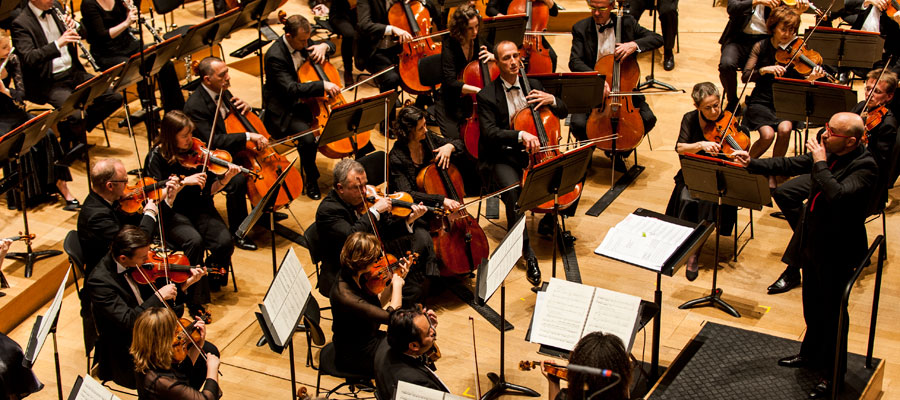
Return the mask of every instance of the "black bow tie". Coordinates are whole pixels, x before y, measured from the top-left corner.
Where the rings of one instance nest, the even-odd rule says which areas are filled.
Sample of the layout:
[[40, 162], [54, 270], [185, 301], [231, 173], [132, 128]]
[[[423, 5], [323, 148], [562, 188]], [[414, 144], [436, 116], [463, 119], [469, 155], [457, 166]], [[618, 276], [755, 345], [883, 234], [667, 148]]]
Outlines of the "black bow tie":
[[611, 21], [607, 23], [598, 27], [598, 33], [602, 33], [603, 32], [607, 29], [612, 28], [614, 27], [614, 23]]
[[514, 85], [506, 89], [507, 92], [510, 92], [514, 90], [518, 90], [520, 89], [519, 86]]
[[42, 19], [51, 14], [51, 12], [48, 8], [48, 10], [43, 11], [40, 16]]

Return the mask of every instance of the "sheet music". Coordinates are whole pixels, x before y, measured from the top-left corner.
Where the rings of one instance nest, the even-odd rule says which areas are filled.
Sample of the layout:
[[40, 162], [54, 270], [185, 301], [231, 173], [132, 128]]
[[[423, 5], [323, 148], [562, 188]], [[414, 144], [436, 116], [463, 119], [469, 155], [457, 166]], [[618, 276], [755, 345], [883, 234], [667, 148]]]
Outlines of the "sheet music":
[[42, 319], [35, 338], [36, 341], [33, 347], [29, 346], [26, 353], [26, 358], [33, 364], [39, 354], [46, 339], [58, 315], [61, 305], [66, 285], [71, 269], [69, 267], [46, 313]]
[[81, 383], [77, 393], [74, 397], [70, 395], [69, 400], [118, 400], [120, 399], [109, 390], [90, 376], [87, 375], [83, 377], [79, 376]]
[[691, 228], [667, 222], [656, 218], [639, 216], [634, 214], [629, 214], [626, 218], [610, 229], [599, 246], [595, 249], [595, 253], [651, 269], [659, 272], [663, 264], [693, 232]]
[[489, 299], [494, 292], [498, 289], [522, 255], [523, 242], [524, 224], [525, 217], [521, 217], [509, 232], [503, 242], [497, 247], [487, 263], [486, 293], [482, 294], [485, 302]]
[[630, 351], [632, 345], [641, 299], [638, 297], [601, 288], [596, 288], [590, 310], [588, 314], [582, 336], [598, 331], [615, 335], [621, 339], [626, 349]]
[[272, 334], [278, 346], [283, 346], [290, 335], [299, 319], [311, 291], [312, 287], [292, 246], [284, 257], [276, 276], [263, 300], [264, 312], [274, 328]]
[[468, 400], [464, 397], [455, 395], [404, 381], [398, 381], [394, 400]]

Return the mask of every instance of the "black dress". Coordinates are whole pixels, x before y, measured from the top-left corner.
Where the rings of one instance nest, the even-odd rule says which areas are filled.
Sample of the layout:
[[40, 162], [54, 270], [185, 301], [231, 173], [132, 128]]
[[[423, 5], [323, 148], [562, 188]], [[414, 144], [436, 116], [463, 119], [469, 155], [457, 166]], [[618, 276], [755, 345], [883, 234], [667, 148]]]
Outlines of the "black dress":
[[172, 399], [177, 400], [214, 400], [222, 397], [222, 393], [216, 381], [212, 379], [206, 379], [203, 383], [202, 389], [198, 390], [191, 386], [185, 377], [171, 370], [163, 371], [150, 370], [143, 374], [137, 374], [137, 388], [139, 400], [168, 400]]
[[349, 269], [342, 267], [340, 271], [337, 283], [333, 286], [329, 297], [332, 305], [333, 323], [333, 339], [336, 355], [336, 366], [343, 371], [353, 372], [374, 377], [374, 359], [378, 344], [386, 334], [379, 329], [381, 325], [388, 323], [390, 309], [386, 310], [381, 308], [379, 297], [360, 287], [354, 278], [354, 274]]
[[128, 10], [123, 1], [115, 1], [112, 10], [106, 10], [95, 0], [83, 0], [81, 7], [82, 16], [86, 31], [86, 38], [90, 45], [91, 54], [102, 68], [109, 68], [125, 60], [131, 55], [137, 53], [140, 49], [140, 42], [131, 37], [127, 29], [114, 38], [110, 37], [109, 29], [118, 25], [128, 17]]
[[[422, 202], [430, 206], [442, 206], [445, 196], [434, 194], [430, 194], [419, 191], [416, 184], [416, 178], [421, 169], [434, 163], [434, 150], [429, 144], [428, 140], [421, 141], [423, 156], [423, 164], [418, 164], [413, 161], [407, 143], [398, 141], [390, 151], [389, 160], [390, 179], [389, 184], [392, 191], [408, 192], [416, 203]], [[460, 139], [448, 139], [429, 132], [427, 134], [438, 148], [450, 143], [454, 146], [453, 157], [461, 155], [464, 149], [464, 145]]]
[[[691, 222], [698, 223], [703, 219], [714, 223], [717, 217], [716, 208], [716, 203], [696, 199], [692, 197], [684, 181], [682, 170], [679, 170], [674, 178], [675, 186], [669, 200], [665, 214]], [[683, 117], [677, 143], [693, 143], [706, 141], [700, 126], [700, 115], [698, 110], [687, 112]], [[733, 206], [722, 205], [722, 218], [719, 234], [725, 236], [730, 235], [736, 220], [737, 208]], [[710, 156], [709, 154], [701, 150], [698, 155]]]
[[[752, 131], [764, 126], [770, 126], [773, 130], [784, 120], [776, 117], [774, 106], [772, 87], [776, 77], [771, 74], [759, 74], [759, 68], [775, 65], [776, 46], [772, 45], [771, 40], [767, 38], [756, 43], [752, 49], [742, 73], [743, 82], [752, 81], [756, 83], [752, 93], [746, 98], [747, 108], [742, 124]], [[783, 78], [805, 79], [805, 77], [797, 72], [792, 68], [788, 68]]]

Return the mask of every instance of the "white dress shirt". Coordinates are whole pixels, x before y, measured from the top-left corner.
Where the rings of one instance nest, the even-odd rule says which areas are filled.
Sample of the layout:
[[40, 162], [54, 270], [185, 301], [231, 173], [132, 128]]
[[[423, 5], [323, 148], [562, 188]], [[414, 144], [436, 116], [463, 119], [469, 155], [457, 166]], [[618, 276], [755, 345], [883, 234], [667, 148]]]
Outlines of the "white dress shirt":
[[286, 36], [282, 36], [284, 42], [287, 48], [291, 55], [295, 69], [298, 70], [302, 65], [305, 61], [305, 59], [299, 50], [295, 50], [287, 40]]
[[878, 8], [870, 5], [871, 10], [868, 15], [861, 28], [861, 30], [865, 31], [876, 32], [880, 32], [880, 18], [883, 11]]
[[[615, 35], [615, 29], [613, 26], [606, 28], [601, 32], [599, 31], [600, 27], [595, 24], [598, 36], [597, 39], [597, 59], [595, 62], [604, 56], [611, 54], [615, 51], [615, 44], [616, 40]], [[611, 20], [606, 23], [611, 25], [612, 21]]]
[[125, 278], [129, 285], [134, 295], [137, 300], [138, 304], [142, 304], [143, 302], [142, 296], [140, 295], [140, 291], [136, 283], [132, 278], [130, 273], [126, 273], [126, 268], [116, 260], [117, 272], [120, 274], [124, 274]]
[[744, 32], [751, 35], [764, 35], [768, 33], [764, 16], [765, 14], [765, 7], [766, 6], [762, 5], [755, 6], [749, 22], [744, 28]]
[[[43, 11], [35, 7], [33, 3], [29, 0], [28, 6], [36, 17], [48, 42], [54, 43], [61, 55], [52, 60], [52, 73], [56, 74], [64, 72], [72, 67], [72, 59], [66, 46], [61, 47], [55, 42], [61, 35], [59, 28], [55, 22], [55, 18], [51, 9], [47, 16], [42, 17]], [[64, 23], [64, 21], [59, 22]]]

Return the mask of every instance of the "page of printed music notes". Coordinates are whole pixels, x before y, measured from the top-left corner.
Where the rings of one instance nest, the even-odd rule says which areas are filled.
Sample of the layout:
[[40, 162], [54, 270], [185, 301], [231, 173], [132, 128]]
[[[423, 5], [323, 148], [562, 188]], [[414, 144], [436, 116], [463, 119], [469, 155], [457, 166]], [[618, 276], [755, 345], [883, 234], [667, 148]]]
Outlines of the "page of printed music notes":
[[298, 320], [311, 291], [311, 285], [296, 255], [295, 250], [291, 247], [286, 255], [270, 288], [263, 301], [263, 305], [274, 328], [273, 334], [278, 345], [283, 346]]
[[455, 395], [438, 390], [422, 386], [400, 380], [397, 384], [394, 400], [466, 400], [465, 397]]
[[82, 377], [80, 388], [76, 396], [73, 400], [119, 400], [119, 398], [113, 394], [108, 389], [88, 375]]
[[589, 314], [588, 313], [582, 337], [592, 332], [601, 331], [619, 337], [625, 345], [626, 350], [631, 350], [637, 317], [641, 302], [641, 298], [601, 288], [595, 288], [595, 291]]
[[626, 218], [609, 230], [600, 245], [595, 249], [595, 253], [637, 265], [654, 270], [659, 271], [664, 263], [691, 234], [693, 229], [650, 217], [645, 217], [629, 214]]
[[546, 293], [541, 299], [545, 301], [541, 307], [543, 311], [540, 319], [535, 318], [531, 336], [531, 342], [537, 343], [568, 350], [573, 349], [582, 335], [582, 329], [585, 323], [591, 304], [594, 288], [560, 279], [552, 278], [548, 286]]

